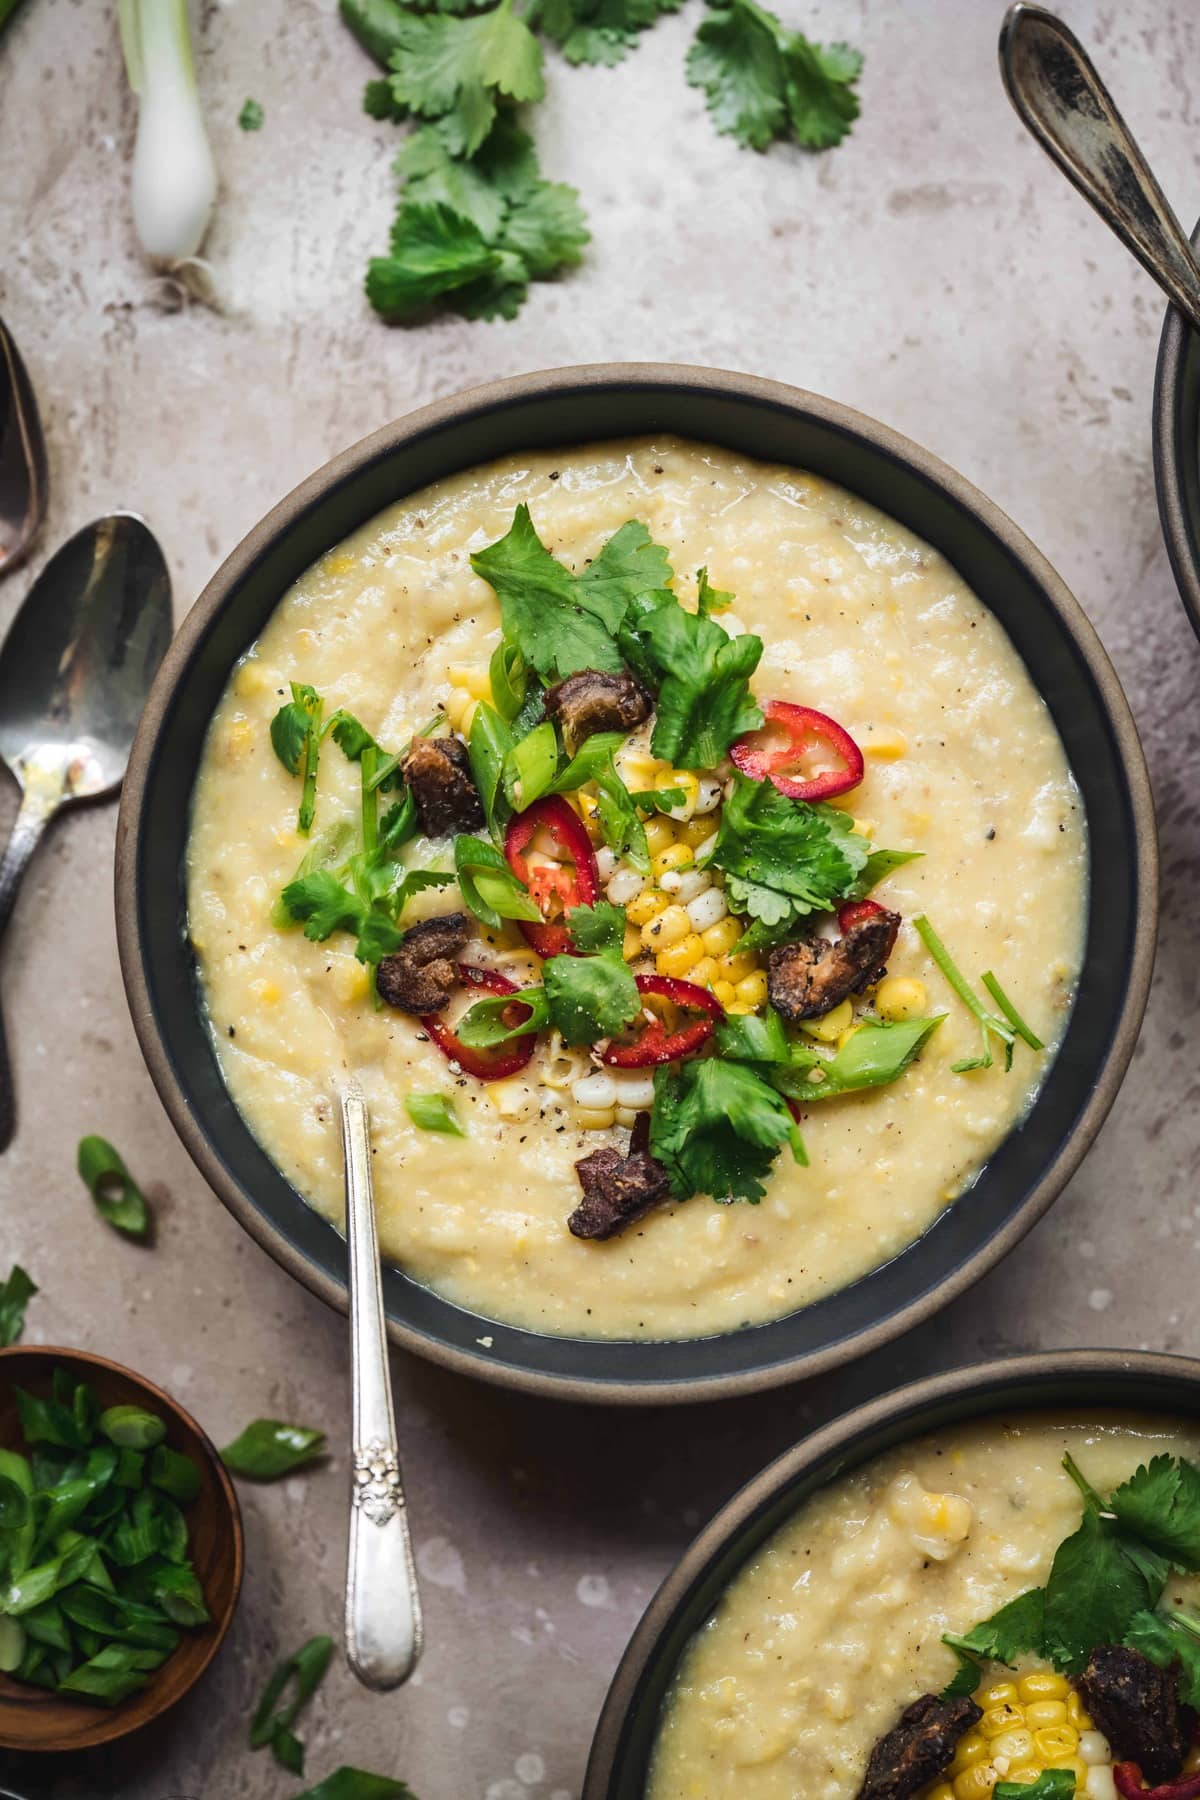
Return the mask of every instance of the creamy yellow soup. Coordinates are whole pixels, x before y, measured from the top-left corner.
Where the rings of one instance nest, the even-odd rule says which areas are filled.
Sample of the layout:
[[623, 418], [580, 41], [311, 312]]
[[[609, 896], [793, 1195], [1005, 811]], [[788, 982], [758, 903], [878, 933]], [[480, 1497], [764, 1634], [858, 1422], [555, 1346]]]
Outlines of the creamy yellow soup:
[[[941, 1642], [943, 1632], [963, 1634], [1017, 1595], [1044, 1582], [1058, 1544], [1078, 1527], [1081, 1494], [1061, 1466], [1069, 1452], [1093, 1486], [1106, 1495], [1156, 1453], [1197, 1457], [1200, 1431], [1176, 1421], [1105, 1413], [1093, 1418], [1018, 1413], [943, 1431], [898, 1448], [817, 1492], [739, 1575], [686, 1652], [664, 1710], [647, 1792], [652, 1800], [852, 1800], [860, 1789], [872, 1747], [920, 1694], [940, 1691], [956, 1672], [955, 1656]], [[1079, 1759], [1081, 1792], [1113, 1796], [1109, 1749], [1076, 1713], [1077, 1730], [1064, 1718], [1063, 1763]], [[991, 1677], [1013, 1686], [1021, 1708], [1022, 1674], [1038, 1667], [1024, 1656], [1010, 1672], [991, 1665], [976, 1700], [987, 1707]], [[1172, 1602], [1195, 1603], [1200, 1581], [1175, 1577], [1169, 1585]]]
[[[382, 1251], [418, 1280], [485, 1316], [552, 1333], [669, 1339], [717, 1333], [781, 1315], [842, 1287], [907, 1246], [963, 1191], [1029, 1106], [1062, 1035], [1077, 978], [1085, 916], [1087, 849], [1083, 807], [1051, 718], [1002, 629], [942, 557], [876, 509], [818, 477], [667, 437], [508, 458], [439, 483], [381, 513], [305, 573], [284, 596], [217, 706], [196, 785], [188, 868], [190, 928], [221, 1066], [234, 1102], [289, 1182], [330, 1220], [342, 1222], [342, 1159], [332, 1095], [347, 1071], [358, 1074], [370, 1103]], [[270, 906], [308, 846], [296, 831], [298, 786], [272, 753], [268, 727], [292, 680], [313, 684], [332, 709], [349, 709], [388, 747], [403, 743], [442, 706], [460, 727], [500, 636], [497, 600], [470, 568], [470, 553], [504, 535], [522, 501], [553, 554], [577, 570], [631, 517], [669, 550], [680, 597], [694, 605], [697, 570], [736, 595], [730, 629], [756, 631], [765, 643], [754, 692], [810, 705], [840, 721], [865, 751], [866, 778], [842, 803], [876, 845], [920, 852], [874, 895], [905, 918], [889, 969], [925, 983], [929, 1010], [947, 1013], [914, 1066], [892, 1086], [810, 1108], [803, 1125], [810, 1166], [778, 1158], [761, 1205], [716, 1205], [707, 1196], [658, 1207], [609, 1242], [578, 1241], [565, 1225], [580, 1196], [575, 1161], [627, 1132], [584, 1129], [572, 1092], [588, 1061], [541, 1048], [523, 1079], [487, 1085], [456, 1074], [413, 1017], [372, 1006], [349, 937], [317, 943], [270, 923]], [[911, 922], [926, 912], [970, 980], [991, 969], [1046, 1048], [1017, 1047], [1014, 1064], [957, 1075], [950, 1065], [978, 1053], [978, 1028], [934, 967]], [[328, 744], [322, 758], [315, 832], [359, 815], [359, 771]], [[412, 1091], [451, 1096], [468, 1135], [458, 1140], [415, 1127], [403, 1103]], [[516, 931], [484, 934], [477, 957], [524, 983], [538, 964]], [[454, 891], [418, 896], [405, 921], [456, 905]]]

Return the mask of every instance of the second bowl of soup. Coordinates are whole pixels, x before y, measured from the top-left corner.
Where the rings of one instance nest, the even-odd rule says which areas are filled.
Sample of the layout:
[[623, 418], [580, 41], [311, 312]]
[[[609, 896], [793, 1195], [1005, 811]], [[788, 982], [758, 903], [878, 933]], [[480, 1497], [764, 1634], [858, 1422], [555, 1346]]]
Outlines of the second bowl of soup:
[[[1137, 1026], [1147, 975], [1154, 850], [1139, 754], [1116, 682], [1070, 597], [1010, 525], [927, 457], [833, 407], [730, 377], [705, 388], [636, 374], [581, 386], [564, 436], [569, 375], [481, 396], [359, 448], [268, 520], [192, 614], [148, 716], [121, 829], [124, 958], [161, 1087], [218, 1190], [279, 1250], [271, 1216], [311, 1205], [305, 1278], [337, 1266], [342, 1187], [335, 1090], [354, 1074], [371, 1102], [380, 1233], [398, 1325], [500, 1371], [645, 1393], [838, 1355], [985, 1265], [1061, 1186], [1110, 1100]], [[184, 931], [151, 903], [167, 876], [182, 902]], [[150, 820], [179, 802], [164, 846]]]

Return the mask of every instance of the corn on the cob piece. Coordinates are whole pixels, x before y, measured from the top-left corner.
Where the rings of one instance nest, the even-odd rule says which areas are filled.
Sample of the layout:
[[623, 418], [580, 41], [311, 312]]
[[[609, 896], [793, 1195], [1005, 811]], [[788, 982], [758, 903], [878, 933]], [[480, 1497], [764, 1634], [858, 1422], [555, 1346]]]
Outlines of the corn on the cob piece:
[[984, 1713], [976, 1726], [960, 1739], [947, 1773], [923, 1790], [919, 1800], [986, 1800], [1000, 1781], [1031, 1784], [1048, 1768], [1072, 1769], [1076, 1778], [1076, 1792], [1093, 1800], [1110, 1800], [1112, 1753], [1106, 1740], [1095, 1730], [1067, 1678], [1049, 1669], [1034, 1669], [1014, 1679], [999, 1679], [983, 1684], [974, 1697]]

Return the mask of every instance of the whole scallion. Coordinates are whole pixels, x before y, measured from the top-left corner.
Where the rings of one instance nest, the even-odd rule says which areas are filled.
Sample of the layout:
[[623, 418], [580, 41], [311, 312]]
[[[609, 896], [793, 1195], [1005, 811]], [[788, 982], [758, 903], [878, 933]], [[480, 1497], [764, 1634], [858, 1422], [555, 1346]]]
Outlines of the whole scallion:
[[195, 77], [186, 0], [119, 0], [120, 33], [130, 86], [139, 97], [139, 114], [132, 173], [132, 209], [138, 237], [149, 258], [173, 271], [197, 258], [209, 226], [217, 197], [217, 174], [206, 130]]

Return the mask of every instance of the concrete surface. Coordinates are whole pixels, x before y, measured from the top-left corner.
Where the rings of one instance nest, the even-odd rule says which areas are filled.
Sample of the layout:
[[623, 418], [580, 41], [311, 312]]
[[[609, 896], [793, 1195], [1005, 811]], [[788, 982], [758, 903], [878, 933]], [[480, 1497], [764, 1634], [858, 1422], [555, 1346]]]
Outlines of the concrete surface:
[[[28, 0], [0, 44], [0, 305], [39, 386], [50, 443], [53, 497], [42, 549], [113, 504], [141, 509], [167, 545], [182, 612], [215, 565], [270, 504], [335, 451], [408, 408], [481, 379], [546, 365], [619, 357], [707, 362], [768, 373], [850, 401], [929, 445], [997, 499], [1050, 555], [1097, 624], [1130, 693], [1151, 760], [1163, 837], [1166, 913], [1156, 984], [1138, 1058], [1101, 1143], [1053, 1213], [1002, 1267], [935, 1324], [847, 1374], [753, 1402], [659, 1415], [611, 1416], [505, 1397], [400, 1358], [394, 1372], [430, 1641], [417, 1681], [395, 1697], [370, 1697], [336, 1666], [305, 1722], [311, 1781], [343, 1761], [407, 1777], [420, 1800], [573, 1800], [610, 1670], [655, 1585], [706, 1515], [814, 1420], [916, 1372], [1016, 1347], [1103, 1343], [1196, 1350], [1193, 1301], [1200, 1264], [1193, 885], [1200, 862], [1198, 650], [1173, 590], [1155, 513], [1149, 427], [1159, 294], [1023, 133], [1004, 99], [994, 59], [1000, 0], [828, 0], [783, 9], [817, 36], [844, 37], [866, 50], [862, 119], [847, 145], [816, 160], [783, 148], [759, 158], [714, 135], [681, 70], [696, 0], [614, 71], [551, 67], [536, 130], [545, 168], [581, 187], [596, 235], [583, 269], [560, 285], [538, 285], [517, 323], [445, 322], [389, 333], [359, 297], [364, 260], [386, 240], [395, 131], [358, 113], [366, 63], [326, 0], [252, 0], [204, 6], [197, 53], [225, 193], [209, 246], [230, 310], [162, 312], [129, 228], [127, 181], [133, 126], [109, 7], [94, 0]], [[3, 958], [4, 1005], [17, 1049], [22, 1128], [0, 1171], [0, 1265], [19, 1255], [44, 1289], [29, 1312], [29, 1340], [75, 1342], [119, 1357], [167, 1384], [223, 1442], [251, 1416], [267, 1413], [346, 1431], [345, 1328], [260, 1254], [209, 1194], [177, 1144], [142, 1068], [121, 995], [110, 915], [111, 808], [61, 828], [32, 871]], [[62, 1800], [288, 1800], [302, 1785], [246, 1749], [246, 1718], [270, 1665], [314, 1631], [339, 1629], [346, 1467], [338, 1457], [322, 1472], [243, 1495], [249, 1550], [247, 1587], [231, 1641], [203, 1687], [153, 1736], [89, 1763], [3, 1767], [21, 1791]], [[1200, 19], [1191, 0], [1076, 1], [1063, 9], [1092, 47], [1182, 216], [1200, 208]], [[150, 1189], [162, 1228], [151, 1252], [124, 1244], [94, 1219], [72, 1168], [76, 1137], [92, 1129], [112, 1137]], [[248, 94], [265, 107], [264, 130], [243, 135], [235, 119]], [[23, 574], [0, 586], [0, 624], [24, 592]]]

